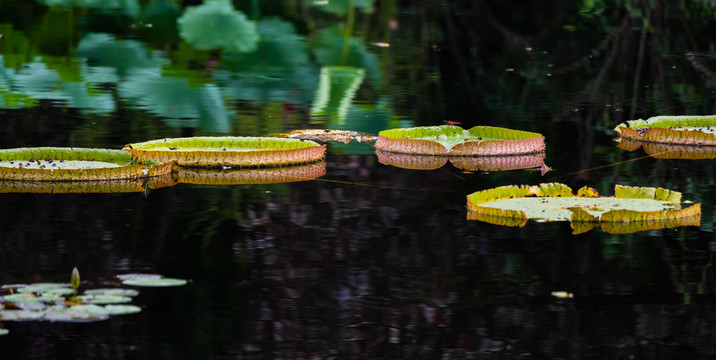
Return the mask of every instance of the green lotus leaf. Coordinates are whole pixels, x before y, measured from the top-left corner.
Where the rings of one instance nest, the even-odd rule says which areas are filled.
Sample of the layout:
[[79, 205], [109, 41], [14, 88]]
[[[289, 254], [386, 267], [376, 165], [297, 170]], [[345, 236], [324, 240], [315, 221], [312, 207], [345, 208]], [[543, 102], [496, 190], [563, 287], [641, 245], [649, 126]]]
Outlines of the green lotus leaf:
[[[683, 209], [680, 205], [681, 194], [667, 189], [648, 187], [635, 187], [615, 185], [615, 197], [598, 197], [594, 189], [586, 188], [580, 189], [577, 196], [572, 196], [572, 191], [567, 185], [556, 183], [550, 183], [533, 186], [505, 186], [476, 192], [467, 196], [468, 218], [514, 226], [523, 226], [527, 219], [550, 221], [571, 221], [575, 235], [600, 225], [605, 231], [617, 233], [679, 226], [696, 225], [700, 223], [701, 208], [699, 203]], [[510, 219], [500, 221], [500, 217]], [[598, 225], [583, 224], [579, 223], [589, 223]]]
[[306, 5], [317, 8], [322, 11], [340, 16], [346, 16], [352, 7], [358, 8], [367, 13], [371, 13], [373, 10], [373, 4], [374, 0], [334, 0], [326, 1], [304, 0]]
[[111, 295], [92, 294], [88, 295], [81, 295], [74, 297], [86, 304], [103, 304], [124, 303], [132, 301], [131, 297], [125, 296]]
[[320, 145], [312, 141], [293, 139], [262, 137], [193, 137], [189, 138], [162, 139], [125, 145], [124, 150], [140, 161], [150, 160], [166, 162], [176, 161], [178, 165], [201, 166], [233, 166], [256, 167], [295, 164], [315, 162], [323, 158], [325, 154], [325, 145]]
[[140, 293], [138, 291], [133, 289], [117, 288], [99, 288], [95, 289], [89, 289], [83, 292], [86, 295], [90, 295], [94, 296], [103, 295], [113, 296], [132, 297], [136, 296]]
[[187, 281], [183, 279], [170, 278], [166, 278], [162, 277], [156, 279], [148, 278], [130, 279], [122, 280], [123, 285], [146, 287], [168, 287], [181, 286], [186, 285]]
[[545, 151], [544, 136], [538, 133], [487, 126], [477, 126], [465, 131], [460, 127], [452, 125], [436, 126], [392, 129], [381, 131], [375, 145], [377, 149], [394, 152], [421, 155], [464, 156], [486, 156], [532, 154]]
[[186, 167], [178, 167], [177, 172], [177, 181], [181, 183], [209, 185], [264, 184], [283, 183], [313, 180], [326, 174], [326, 163], [323, 161], [310, 164], [286, 167], [269, 168], [247, 169], [233, 169]]
[[21, 148], [0, 150], [0, 179], [19, 180], [52, 181], [90, 181], [145, 178], [169, 174], [173, 165], [171, 162], [164, 163], [148, 160], [141, 164], [133, 160], [131, 155], [126, 152], [115, 150], [80, 148], [62, 148], [41, 147], [37, 148]]
[[[42, 312], [42, 318], [35, 320], [43, 320], [55, 322], [90, 322], [106, 320], [110, 317], [102, 311], [102, 307], [94, 305], [77, 305], [68, 307], [64, 306], [57, 306], [49, 308]], [[23, 319], [26, 320], [34, 320], [32, 319]]]
[[201, 50], [224, 49], [235, 52], [250, 52], [256, 49], [259, 37], [255, 22], [248, 20], [244, 13], [235, 9], [229, 0], [210, 0], [201, 5], [188, 7], [178, 21], [181, 37], [195, 48]]
[[9, 330], [4, 328], [0, 328], [0, 336], [7, 335], [9, 332]]
[[618, 125], [613, 130], [620, 135], [620, 139], [627, 139], [645, 142], [669, 144], [700, 146], [712, 146], [716, 145], [716, 115], [711, 115], [707, 116], [660, 116], [652, 117], [646, 120], [641, 119], [628, 121]]

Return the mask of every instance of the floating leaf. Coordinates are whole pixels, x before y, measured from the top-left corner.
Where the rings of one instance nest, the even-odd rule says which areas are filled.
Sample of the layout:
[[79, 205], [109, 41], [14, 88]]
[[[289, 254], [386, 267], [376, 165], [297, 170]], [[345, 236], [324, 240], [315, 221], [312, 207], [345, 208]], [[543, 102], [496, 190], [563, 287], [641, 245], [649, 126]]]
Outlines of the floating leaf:
[[123, 274], [117, 275], [117, 278], [121, 280], [144, 279], [157, 279], [162, 278], [162, 275], [156, 274], [134, 273], [130, 273], [128, 274]]
[[141, 312], [141, 307], [134, 305], [105, 305], [104, 307], [108, 315], [118, 315], [131, 314]]
[[184, 13], [178, 20], [181, 37], [195, 48], [203, 50], [222, 49], [235, 52], [250, 52], [256, 49], [259, 37], [255, 22], [248, 20], [244, 13], [235, 9], [229, 0], [212, 0], [198, 6], [187, 7]]
[[99, 288], [95, 289], [89, 289], [84, 292], [85, 295], [89, 295], [96, 296], [101, 295], [112, 296], [133, 297], [138, 295], [139, 293], [138, 291], [133, 289], [117, 288]]
[[168, 162], [175, 161], [180, 165], [209, 166], [244, 166], [253, 167], [295, 164], [315, 162], [323, 158], [325, 154], [325, 145], [320, 145], [312, 141], [295, 139], [263, 137], [195, 137], [187, 138], [162, 139], [139, 143], [125, 145], [124, 150], [140, 161], [149, 160]]
[[707, 116], [660, 116], [652, 117], [646, 120], [641, 119], [628, 121], [618, 125], [614, 129], [615, 132], [619, 133], [621, 138], [646, 142], [699, 146], [712, 146], [716, 145], [716, 115], [711, 115]]
[[394, 129], [381, 131], [375, 145], [377, 149], [401, 153], [431, 155], [488, 156], [529, 154], [542, 152], [545, 150], [544, 137], [540, 134], [536, 133], [489, 126], [477, 126], [465, 131], [460, 127], [452, 125]]
[[599, 196], [598, 192], [594, 189], [590, 187], [586, 186], [580, 188], [577, 193], [577, 197], [587, 197], [594, 198], [599, 197]]
[[9, 330], [4, 328], [0, 328], [0, 336], [7, 335], [9, 332]]
[[183, 279], [169, 278], [160, 278], [156, 279], [129, 279], [121, 281], [125, 285], [145, 287], [168, 287], [181, 286], [186, 285], [187, 281]]
[[131, 297], [125, 296], [112, 295], [94, 294], [88, 295], [82, 295], [74, 297], [84, 303], [91, 304], [105, 304], [124, 303], [132, 301]]
[[235, 169], [184, 167], [178, 167], [177, 172], [177, 182], [182, 183], [209, 185], [263, 184], [283, 183], [313, 180], [326, 174], [326, 163], [322, 161], [314, 163], [310, 164], [286, 167], [269, 168], [247, 169]]
[[118, 150], [95, 149], [81, 148], [64, 148], [40, 147], [38, 148], [21, 148], [0, 150], [0, 179], [19, 180], [64, 181], [72, 180], [77, 181], [91, 181], [117, 179], [131, 179], [151, 177], [170, 173], [173, 164], [153, 161], [147, 161], [143, 164], [133, 163], [131, 154]]
[[44, 312], [39, 311], [21, 310], [4, 310], [0, 312], [0, 320], [7, 321], [16, 321], [39, 320], [44, 317]]
[[45, 293], [56, 294], [68, 294], [74, 291], [70, 288], [70, 284], [64, 283], [35, 283], [17, 288], [18, 293], [32, 293], [41, 294]]
[[[527, 219], [537, 219], [551, 221], [571, 221], [575, 234], [583, 232], [600, 225], [606, 231], [617, 233], [699, 224], [701, 211], [700, 203], [684, 209], [680, 208], [680, 193], [661, 188], [615, 186], [615, 197], [593, 197], [597, 192], [589, 188], [580, 189], [577, 196], [571, 195], [572, 191], [567, 185], [556, 183], [549, 183], [533, 186], [505, 186], [476, 192], [467, 196], [468, 218], [514, 226], [522, 226]], [[496, 217], [503, 217], [522, 220], [500, 220]]]

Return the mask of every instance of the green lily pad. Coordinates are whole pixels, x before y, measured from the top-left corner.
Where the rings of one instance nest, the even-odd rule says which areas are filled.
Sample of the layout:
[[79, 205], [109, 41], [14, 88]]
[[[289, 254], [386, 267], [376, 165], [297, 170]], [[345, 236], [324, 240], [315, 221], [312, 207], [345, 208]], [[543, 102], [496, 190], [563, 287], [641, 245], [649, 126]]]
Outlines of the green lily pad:
[[19, 310], [4, 310], [0, 312], [0, 320], [7, 321], [20, 321], [37, 320], [41, 320], [45, 315], [44, 311]]
[[320, 160], [325, 156], [325, 145], [320, 145], [312, 141], [305, 140], [265, 137], [193, 137], [187, 138], [162, 139], [125, 145], [124, 150], [140, 161], [150, 160], [168, 162], [176, 161], [178, 165], [201, 166], [235, 166], [256, 167], [308, 163]]
[[468, 219], [484, 221], [497, 224], [513, 226], [524, 226], [528, 219], [547, 221], [570, 221], [576, 234], [600, 225], [604, 231], [623, 233], [651, 229], [700, 224], [701, 209], [699, 203], [682, 210], [680, 193], [661, 188], [643, 187], [615, 186], [615, 197], [599, 197], [596, 190], [586, 187], [579, 190], [576, 197], [567, 185], [556, 183], [548, 183], [534, 186], [505, 186], [472, 193], [467, 197]]
[[[57, 322], [90, 322], [106, 320], [109, 316], [103, 313], [98, 313], [91, 310], [97, 305], [78, 305], [69, 307], [61, 306], [57, 306], [46, 309], [43, 313], [42, 320]], [[25, 319], [29, 321], [33, 319]]]
[[119, 150], [94, 149], [82, 148], [62, 148], [41, 147], [37, 148], [21, 148], [0, 150], [0, 179], [19, 180], [54, 181], [89, 181], [144, 178], [169, 174], [171, 170], [172, 164], [153, 161], [147, 161], [142, 164], [133, 161], [131, 155]]
[[188, 282], [184, 279], [170, 278], [166, 278], [156, 274], [126, 274], [122, 275], [117, 275], [124, 285], [147, 287], [163, 287], [182, 286]]
[[139, 293], [136, 289], [114, 288], [98, 288], [96, 289], [89, 289], [84, 292], [85, 295], [99, 296], [100, 295], [112, 296], [133, 297], [137, 296]]
[[544, 136], [538, 133], [487, 126], [477, 126], [465, 131], [460, 127], [452, 125], [443, 125], [441, 126], [433, 126], [385, 130], [380, 132], [375, 146], [379, 150], [418, 155], [465, 156], [482, 156], [513, 155], [539, 153], [545, 151]]
[[6, 335], [10, 332], [9, 331], [8, 329], [0, 328], [0, 336]]
[[645, 142], [699, 146], [716, 146], [716, 115], [711, 115], [707, 116], [660, 116], [652, 117], [646, 120], [641, 119], [628, 121], [618, 125], [613, 130], [620, 135], [620, 139], [628, 139]]
[[141, 312], [141, 307], [134, 305], [105, 305], [105, 309], [109, 315], [120, 315], [131, 314]]

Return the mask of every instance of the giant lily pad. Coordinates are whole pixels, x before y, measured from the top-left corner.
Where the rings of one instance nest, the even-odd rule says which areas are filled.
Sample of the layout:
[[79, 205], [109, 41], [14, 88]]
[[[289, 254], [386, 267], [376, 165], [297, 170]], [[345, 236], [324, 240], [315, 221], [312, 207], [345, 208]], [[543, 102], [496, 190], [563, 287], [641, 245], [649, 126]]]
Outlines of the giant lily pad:
[[178, 167], [177, 172], [177, 182], [182, 183], [209, 185], [226, 185], [249, 184], [267, 184], [293, 182], [313, 180], [326, 174], [326, 163], [322, 161], [314, 163], [303, 165], [284, 167], [249, 169], [234, 169], [212, 168], [186, 167]]
[[658, 143], [687, 145], [704, 146], [716, 146], [716, 115], [708, 116], [662, 116], [652, 117], [646, 120], [641, 119], [628, 121], [618, 125], [613, 130], [618, 133], [622, 139], [628, 139], [647, 142]]
[[508, 226], [524, 226], [528, 219], [547, 221], [570, 221], [575, 233], [580, 233], [601, 225], [603, 230], [613, 233], [621, 233], [689, 225], [699, 225], [701, 212], [700, 204], [681, 209], [681, 193], [661, 188], [645, 187], [635, 187], [615, 185], [615, 197], [600, 197], [594, 189], [586, 187], [579, 190], [575, 196], [569, 186], [559, 183], [547, 183], [534, 186], [505, 186], [472, 193], [467, 196], [468, 219], [477, 220]]
[[140, 161], [151, 160], [167, 162], [176, 161], [179, 165], [200, 166], [244, 166], [253, 167], [295, 164], [315, 162], [323, 158], [325, 154], [325, 145], [320, 145], [312, 141], [293, 139], [262, 137], [193, 137], [186, 138], [162, 139], [126, 145], [124, 149]]
[[544, 174], [548, 169], [544, 162], [545, 153], [543, 152], [532, 154], [508, 156], [483, 156], [475, 157], [457, 156], [453, 157], [445, 156], [433, 156], [413, 155], [376, 150], [376, 154], [380, 163], [385, 165], [389, 165], [401, 168], [419, 170], [430, 170], [439, 168], [446, 164], [448, 160], [457, 168], [470, 171], [499, 171], [521, 169], [539, 168]]
[[487, 126], [477, 126], [468, 130], [452, 125], [392, 129], [381, 131], [375, 146], [380, 150], [419, 155], [481, 156], [512, 155], [537, 153], [545, 151], [544, 136], [538, 133]]
[[90, 181], [144, 178], [169, 174], [173, 166], [170, 162], [145, 161], [141, 163], [133, 160], [131, 155], [125, 152], [117, 150], [78, 148], [62, 148], [40, 147], [38, 148], [21, 148], [0, 150], [0, 179], [17, 180], [64, 181]]

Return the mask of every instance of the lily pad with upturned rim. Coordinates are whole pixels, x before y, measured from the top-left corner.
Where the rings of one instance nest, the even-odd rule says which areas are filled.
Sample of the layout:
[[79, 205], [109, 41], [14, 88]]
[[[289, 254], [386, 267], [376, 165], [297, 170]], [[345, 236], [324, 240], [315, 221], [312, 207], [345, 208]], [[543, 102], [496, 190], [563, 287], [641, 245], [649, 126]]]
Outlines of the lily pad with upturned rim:
[[575, 233], [580, 233], [599, 226], [606, 232], [621, 233], [680, 226], [700, 224], [701, 209], [699, 203], [682, 210], [680, 193], [661, 188], [645, 187], [635, 187], [615, 185], [615, 197], [599, 197], [595, 189], [585, 187], [579, 190], [576, 197], [567, 185], [556, 183], [548, 183], [532, 186], [505, 186], [472, 193], [467, 196], [468, 219], [479, 220], [496, 224], [512, 226], [524, 226], [528, 219], [548, 221], [570, 221]]
[[628, 151], [635, 151], [641, 147], [648, 156], [659, 159], [713, 159], [716, 155], [716, 146], [703, 146], [685, 145], [638, 141], [624, 138], [626, 139], [618, 139], [618, 148]]
[[140, 161], [149, 160], [167, 162], [176, 161], [178, 165], [191, 166], [230, 166], [253, 167], [290, 165], [320, 161], [325, 155], [325, 146], [308, 140], [265, 137], [191, 137], [187, 138], [169, 138], [125, 145], [124, 150]]
[[20, 148], [0, 150], [0, 179], [15, 180], [58, 181], [94, 181], [144, 178], [170, 174], [173, 164], [169, 162], [145, 161], [141, 163], [133, 160], [131, 155], [119, 150], [79, 148], [36, 147], [38, 148]]
[[658, 116], [647, 119], [631, 120], [616, 126], [613, 130], [619, 134], [621, 139], [629, 139], [639, 141], [657, 143], [699, 146], [716, 146], [716, 115], [709, 115], [707, 116]]
[[537, 153], [545, 151], [544, 136], [538, 133], [488, 126], [477, 126], [466, 130], [460, 127], [452, 125], [392, 129], [381, 131], [376, 142], [376, 148], [385, 151], [418, 155], [467, 156], [481, 156], [514, 155]]
[[182, 286], [187, 284], [187, 280], [174, 278], [167, 278], [157, 274], [150, 274], [134, 273], [132, 274], [124, 274], [116, 276], [122, 281], [123, 285], [137, 286], [142, 287], [167, 287]]

